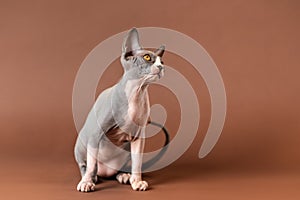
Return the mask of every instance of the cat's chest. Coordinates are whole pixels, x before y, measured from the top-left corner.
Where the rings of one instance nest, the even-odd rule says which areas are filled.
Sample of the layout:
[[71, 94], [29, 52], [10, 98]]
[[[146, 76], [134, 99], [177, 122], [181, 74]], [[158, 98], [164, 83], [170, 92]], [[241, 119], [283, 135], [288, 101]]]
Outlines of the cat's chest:
[[146, 125], [150, 114], [149, 101], [147, 100], [142, 100], [144, 101], [139, 101], [137, 102], [133, 101], [128, 103], [127, 113], [124, 117], [124, 119], [123, 123], [118, 124], [118, 126], [109, 130], [106, 134], [107, 138], [114, 144], [118, 146], [120, 146], [126, 142], [134, 140], [140, 137], [141, 131]]
[[149, 98], [147, 90], [147, 86], [143, 87], [139, 87], [138, 81], [134, 80], [128, 80], [125, 87], [125, 92], [127, 100], [127, 111], [125, 119], [126, 117], [127, 124], [130, 123], [140, 126], [145, 126], [147, 122], [150, 112], [150, 107]]
[[136, 125], [141, 126], [145, 126], [147, 122], [150, 112], [149, 102], [148, 99], [139, 100], [133, 99], [128, 103], [127, 119], [127, 121], [128, 119], [130, 124], [130, 122]]

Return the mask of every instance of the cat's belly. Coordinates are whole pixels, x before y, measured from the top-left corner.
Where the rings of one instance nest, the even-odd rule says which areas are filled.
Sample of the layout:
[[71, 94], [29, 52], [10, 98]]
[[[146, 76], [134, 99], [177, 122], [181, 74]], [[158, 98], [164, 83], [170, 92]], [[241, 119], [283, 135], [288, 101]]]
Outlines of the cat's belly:
[[99, 145], [98, 158], [97, 157], [98, 163], [98, 170], [97, 175], [103, 177], [109, 177], [115, 175], [126, 163], [129, 158], [130, 154], [128, 150], [129, 143], [127, 139], [130, 139], [124, 134], [120, 134], [120, 131], [117, 135], [115, 134], [106, 134], [101, 140]]

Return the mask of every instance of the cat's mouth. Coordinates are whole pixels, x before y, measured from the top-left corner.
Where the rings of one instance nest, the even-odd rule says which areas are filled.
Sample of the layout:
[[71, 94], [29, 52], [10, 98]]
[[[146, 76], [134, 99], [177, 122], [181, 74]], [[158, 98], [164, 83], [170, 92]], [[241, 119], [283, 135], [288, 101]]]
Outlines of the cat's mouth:
[[152, 73], [148, 74], [147, 79], [146, 77], [147, 81], [148, 82], [150, 82], [148, 83], [153, 82], [154, 82], [162, 78], [164, 74], [161, 70], [160, 72]]
[[145, 83], [148, 84], [152, 83], [158, 80], [163, 77], [163, 74], [161, 73], [150, 73], [152, 74], [148, 74], [145, 78], [144, 76], [145, 80]]
[[161, 72], [160, 72], [158, 73], [151, 74], [151, 76], [158, 76], [159, 80], [162, 76]]

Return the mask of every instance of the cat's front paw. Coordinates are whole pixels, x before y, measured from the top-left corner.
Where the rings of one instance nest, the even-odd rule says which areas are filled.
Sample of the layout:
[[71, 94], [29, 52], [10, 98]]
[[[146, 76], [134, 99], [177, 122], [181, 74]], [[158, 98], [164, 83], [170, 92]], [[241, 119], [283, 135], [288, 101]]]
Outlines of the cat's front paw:
[[91, 181], [85, 181], [81, 180], [77, 186], [77, 190], [81, 192], [90, 192], [95, 190], [95, 184]]
[[141, 181], [133, 181], [131, 184], [132, 189], [136, 191], [145, 191], [148, 187], [148, 183], [145, 181], [139, 180]]

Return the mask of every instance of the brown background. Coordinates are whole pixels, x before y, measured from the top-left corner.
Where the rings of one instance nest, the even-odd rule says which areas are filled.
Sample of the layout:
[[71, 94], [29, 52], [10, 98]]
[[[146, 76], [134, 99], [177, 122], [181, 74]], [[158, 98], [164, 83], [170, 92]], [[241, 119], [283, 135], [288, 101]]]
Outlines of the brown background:
[[[300, 163], [299, 149], [300, 141], [300, 114], [299, 53], [299, 35], [300, 3], [296, 1], [195, 1], [19, 1], [0, 0], [0, 128], [0, 177], [1, 199], [73, 199], [118, 198], [147, 199], [183, 198], [198, 199], [299, 199], [300, 175], [299, 171]], [[112, 35], [134, 27], [156, 26], [170, 28], [186, 34], [198, 41], [210, 54], [218, 66], [223, 78], [227, 93], [228, 109], [225, 126], [221, 137], [215, 148], [205, 159], [199, 160], [197, 154], [209, 122], [210, 112], [209, 97], [204, 83], [187, 62], [169, 53], [165, 55], [164, 62], [178, 70], [188, 78], [197, 92], [201, 113], [200, 127], [196, 140], [186, 153], [177, 161], [165, 169], [147, 174], [145, 178], [153, 185], [148, 192], [142, 193], [132, 192], [128, 186], [119, 185], [114, 181], [107, 181], [97, 186], [97, 192], [86, 194], [76, 192], [75, 187], [80, 178], [73, 156], [73, 147], [77, 135], [72, 116], [72, 89], [77, 71], [84, 58], [99, 43]], [[169, 114], [167, 125], [173, 137], [177, 130], [179, 121], [178, 103], [172, 94], [157, 86], [150, 88], [152, 102], [164, 104]], [[99, 84], [98, 92], [117, 81], [121, 74], [121, 67], [116, 61], [106, 72]], [[153, 147], [159, 148], [159, 136], [146, 144]]]

